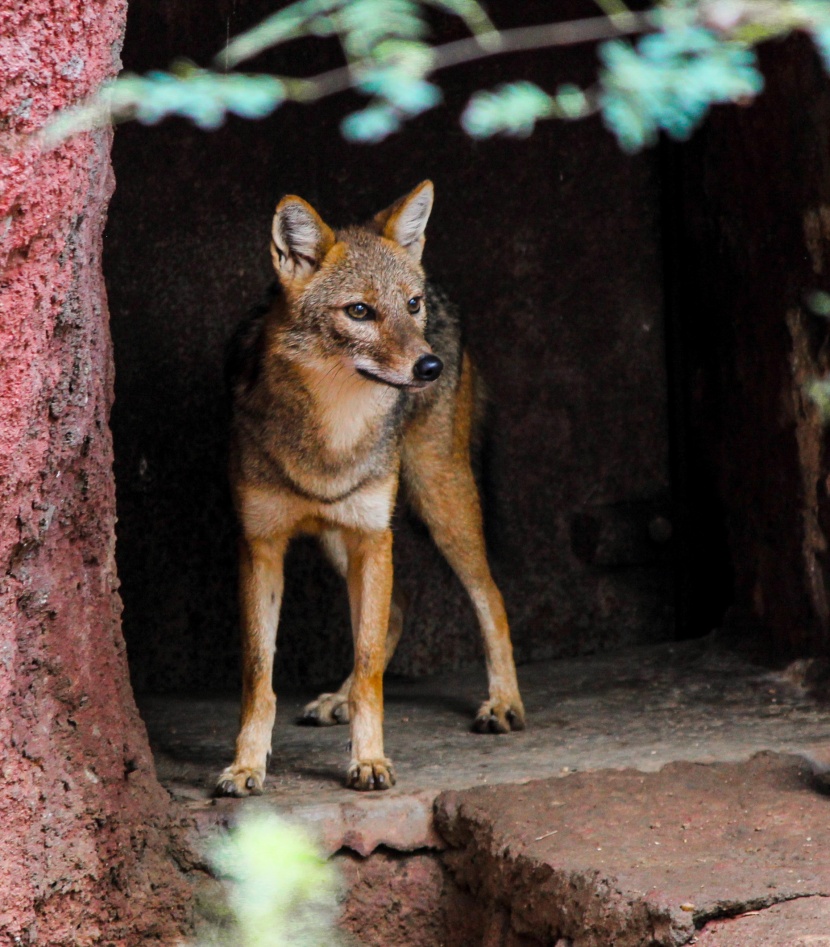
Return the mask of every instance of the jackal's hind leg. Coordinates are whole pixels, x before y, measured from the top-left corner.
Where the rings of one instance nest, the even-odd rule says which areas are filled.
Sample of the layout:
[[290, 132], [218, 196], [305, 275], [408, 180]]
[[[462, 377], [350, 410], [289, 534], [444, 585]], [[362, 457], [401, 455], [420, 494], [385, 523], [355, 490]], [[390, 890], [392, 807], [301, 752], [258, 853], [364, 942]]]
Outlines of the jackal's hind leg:
[[[305, 706], [297, 722], [304, 725], [323, 726], [350, 723], [349, 696], [354, 675], [350, 673], [336, 692], [323, 693]], [[393, 591], [386, 645], [384, 670], [388, 665], [402, 635], [404, 614], [404, 599], [396, 582], [393, 586]], [[345, 545], [340, 532], [327, 531], [321, 535], [321, 544], [327, 557], [338, 573], [346, 580], [348, 566], [348, 558]]]
[[434, 540], [468, 592], [475, 610], [482, 634], [488, 675], [489, 695], [477, 712], [472, 730], [482, 733], [507, 733], [525, 728], [525, 713], [518, 687], [508, 622], [502, 597], [491, 575], [487, 560], [479, 497], [466, 452], [458, 449], [448, 456], [439, 446], [421, 441], [410, 454], [411, 463], [405, 468], [405, 479], [413, 506], [429, 528]]
[[349, 713], [348, 702], [352, 679], [351, 673], [336, 692], [321, 692], [317, 698], [306, 704], [297, 720], [298, 724], [312, 726], [326, 726], [349, 723]]

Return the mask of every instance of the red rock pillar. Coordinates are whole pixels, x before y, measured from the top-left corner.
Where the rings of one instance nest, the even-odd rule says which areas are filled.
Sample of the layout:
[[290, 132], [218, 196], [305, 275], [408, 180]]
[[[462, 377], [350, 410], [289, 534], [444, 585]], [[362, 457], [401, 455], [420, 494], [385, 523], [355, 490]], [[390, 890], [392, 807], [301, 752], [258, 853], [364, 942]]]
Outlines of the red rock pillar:
[[0, 8], [0, 113], [4, 120], [0, 158], [0, 666], [0, 944], [145, 944], [158, 938], [169, 942], [182, 921], [186, 890], [168, 855], [169, 812], [165, 794], [156, 781], [145, 731], [132, 698], [120, 625], [120, 602], [114, 556], [115, 506], [109, 412], [112, 401], [113, 365], [101, 261], [102, 230], [113, 185], [109, 130], [79, 136], [50, 153], [12, 152], [16, 135], [37, 129], [51, 112], [83, 97], [117, 71], [126, 12], [124, 0], [7, 0]]

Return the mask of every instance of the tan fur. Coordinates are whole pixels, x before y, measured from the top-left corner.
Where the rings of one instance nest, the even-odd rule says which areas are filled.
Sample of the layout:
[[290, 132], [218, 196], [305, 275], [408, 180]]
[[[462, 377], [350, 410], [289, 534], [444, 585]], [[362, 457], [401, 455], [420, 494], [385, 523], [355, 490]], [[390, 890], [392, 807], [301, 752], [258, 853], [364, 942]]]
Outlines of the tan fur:
[[[481, 403], [474, 365], [461, 348], [455, 311], [426, 281], [420, 262], [433, 191], [426, 181], [362, 227], [333, 232], [304, 200], [288, 196], [278, 204], [272, 231], [272, 254], [282, 290], [271, 308], [240, 328], [233, 369], [234, 414], [230, 476], [241, 528], [240, 571], [243, 671], [242, 715], [234, 762], [218, 777], [218, 794], [245, 795], [262, 791], [276, 708], [271, 679], [283, 580], [283, 559], [290, 540], [298, 534], [315, 534], [348, 586], [355, 650], [354, 669], [337, 693], [321, 695], [305, 709], [306, 720], [320, 724], [350, 722], [352, 750], [346, 784], [357, 789], [386, 789], [396, 781], [392, 765], [384, 754], [382, 677], [402, 631], [404, 603], [393, 585], [391, 516], [401, 478], [406, 495], [468, 591], [482, 627], [490, 693], [477, 715], [473, 729], [499, 733], [525, 725], [504, 605], [487, 566], [479, 500], [470, 465], [471, 442]], [[439, 378], [426, 377], [435, 354], [445, 362]]]

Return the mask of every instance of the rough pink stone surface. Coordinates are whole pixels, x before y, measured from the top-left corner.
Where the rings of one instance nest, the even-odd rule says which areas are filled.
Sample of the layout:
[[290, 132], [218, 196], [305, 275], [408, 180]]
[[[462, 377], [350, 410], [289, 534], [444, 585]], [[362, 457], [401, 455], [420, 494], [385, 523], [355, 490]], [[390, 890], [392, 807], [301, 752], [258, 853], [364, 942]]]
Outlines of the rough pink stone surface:
[[38, 128], [52, 111], [80, 99], [117, 70], [126, 10], [124, 0], [8, 0], [0, 9], [0, 114], [4, 119], [0, 156], [0, 426], [0, 720], [0, 943], [41, 945], [138, 944], [170, 939], [182, 923], [185, 885], [166, 853], [170, 844], [167, 799], [156, 780], [144, 730], [131, 694], [120, 626], [120, 603], [114, 558], [114, 499], [111, 439], [108, 424], [113, 377], [107, 306], [100, 264], [103, 223], [114, 180], [109, 164], [110, 130], [82, 136], [45, 155], [23, 147], [23, 135]]
[[436, 855], [424, 852], [407, 856], [383, 850], [366, 859], [350, 854], [341, 855], [334, 860], [342, 873], [349, 892], [341, 920], [342, 926], [353, 933], [365, 947], [405, 943], [408, 947], [430, 947], [443, 943], [446, 926], [446, 899], [456, 891]]
[[440, 947], [447, 944], [456, 947], [537, 947], [549, 943], [511, 929], [509, 914], [499, 905], [477, 903], [470, 894], [455, 885], [443, 866], [437, 853], [423, 851], [408, 855], [381, 849], [365, 860], [348, 853], [335, 859], [349, 891], [340, 922], [342, 927], [354, 935], [362, 947]]

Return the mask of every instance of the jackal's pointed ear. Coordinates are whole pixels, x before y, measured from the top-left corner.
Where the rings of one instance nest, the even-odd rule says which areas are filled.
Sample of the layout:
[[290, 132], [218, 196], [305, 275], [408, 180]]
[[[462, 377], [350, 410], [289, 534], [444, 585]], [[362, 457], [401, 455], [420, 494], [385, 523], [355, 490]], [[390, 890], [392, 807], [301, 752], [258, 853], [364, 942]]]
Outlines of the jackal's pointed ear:
[[435, 188], [429, 179], [419, 184], [415, 189], [375, 216], [373, 222], [382, 236], [395, 241], [403, 247], [415, 260], [420, 261], [425, 243], [424, 231], [432, 209]]
[[279, 203], [273, 219], [271, 252], [275, 270], [283, 283], [306, 279], [314, 273], [335, 241], [334, 233], [323, 221], [311, 205], [297, 196], [285, 196]]

